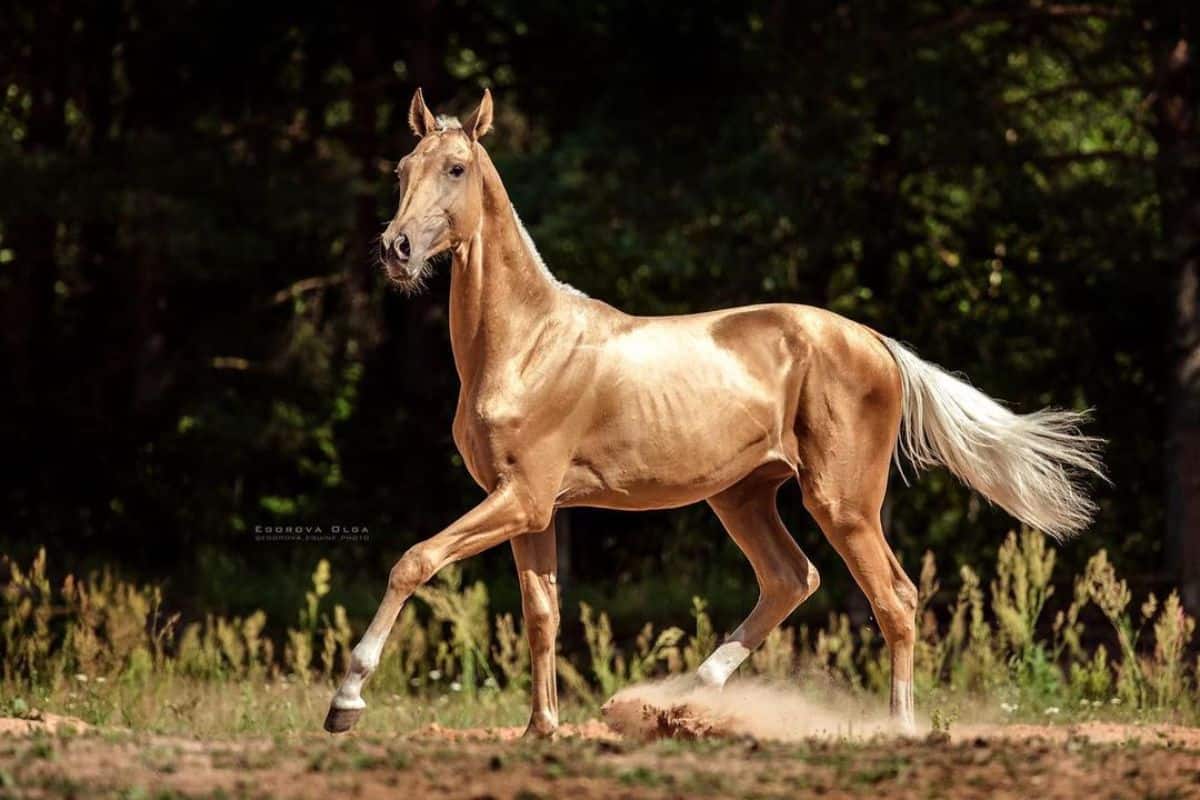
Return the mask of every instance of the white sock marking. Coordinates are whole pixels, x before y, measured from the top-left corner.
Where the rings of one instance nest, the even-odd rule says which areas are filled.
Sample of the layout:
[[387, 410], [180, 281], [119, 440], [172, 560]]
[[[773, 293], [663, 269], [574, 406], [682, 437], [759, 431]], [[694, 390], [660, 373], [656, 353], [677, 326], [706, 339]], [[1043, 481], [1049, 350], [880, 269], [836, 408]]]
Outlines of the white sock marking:
[[739, 641], [728, 641], [718, 647], [705, 661], [698, 670], [697, 675], [705, 685], [722, 688], [730, 676], [752, 652]]
[[379, 663], [383, 643], [365, 636], [352, 652], [350, 667], [331, 703], [332, 707], [338, 709], [365, 709], [365, 702], [361, 697], [361, 689], [366, 679]]

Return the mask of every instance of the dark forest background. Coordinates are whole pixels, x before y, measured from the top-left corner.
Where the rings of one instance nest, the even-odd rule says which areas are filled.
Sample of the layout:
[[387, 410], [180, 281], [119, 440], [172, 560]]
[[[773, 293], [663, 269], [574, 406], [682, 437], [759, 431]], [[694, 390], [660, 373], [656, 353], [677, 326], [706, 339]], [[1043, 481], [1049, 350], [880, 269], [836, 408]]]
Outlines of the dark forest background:
[[[489, 86], [497, 99], [496, 133], [485, 141], [546, 260], [559, 277], [632, 313], [679, 313], [768, 300], [822, 305], [897, 337], [1020, 410], [1095, 407], [1094, 433], [1106, 437], [1112, 485], [1095, 487], [1102, 507], [1092, 532], [1062, 548], [1059, 559], [1074, 569], [1102, 545], [1136, 582], [1186, 585], [1193, 609], [1200, 601], [1200, 154], [1197, 126], [1200, 30], [1192, 2], [956, 2], [530, 2], [264, 3], [47, 0], [3, 5], [0, 56], [0, 551], [24, 559], [44, 545], [56, 570], [114, 565], [125, 574], [169, 582], [172, 597], [195, 610], [295, 609], [316, 559], [333, 561], [335, 591], [360, 616], [377, 600], [392, 560], [479, 500], [449, 438], [457, 387], [445, 324], [446, 273], [413, 300], [388, 292], [372, 264], [372, 242], [394, 210], [393, 163], [415, 144], [403, 116], [417, 85], [439, 112], [465, 113]], [[571, 512], [567, 605], [586, 597], [627, 620], [685, 619], [690, 594], [707, 595], [719, 623], [732, 623], [753, 604], [753, 576], [705, 506], [664, 513]], [[988, 563], [1012, 521], [938, 471], [908, 489], [895, 476], [888, 531], [911, 574], [928, 548], [942, 565]], [[783, 494], [784, 519], [823, 573], [826, 588], [800, 614], [865, 605], [790, 486]], [[256, 542], [261, 526], [366, 527], [365, 542]], [[517, 604], [507, 548], [471, 561], [467, 574], [488, 578], [499, 606]]]

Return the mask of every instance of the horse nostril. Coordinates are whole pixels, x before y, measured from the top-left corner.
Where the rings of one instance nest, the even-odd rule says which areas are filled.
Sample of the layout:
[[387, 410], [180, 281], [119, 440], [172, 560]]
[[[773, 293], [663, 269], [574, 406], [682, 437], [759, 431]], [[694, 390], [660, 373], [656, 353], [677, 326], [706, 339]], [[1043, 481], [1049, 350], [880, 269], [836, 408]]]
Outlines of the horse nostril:
[[400, 234], [393, 243], [393, 247], [401, 257], [408, 258], [410, 254], [410, 244], [406, 235]]

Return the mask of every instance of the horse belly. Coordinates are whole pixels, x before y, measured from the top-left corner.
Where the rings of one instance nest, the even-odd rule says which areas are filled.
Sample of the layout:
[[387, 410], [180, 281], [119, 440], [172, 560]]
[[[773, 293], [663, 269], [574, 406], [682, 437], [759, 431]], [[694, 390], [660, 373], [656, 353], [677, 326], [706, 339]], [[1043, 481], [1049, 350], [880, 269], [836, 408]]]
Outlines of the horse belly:
[[643, 395], [640, 402], [622, 403], [621, 410], [586, 436], [571, 462], [560, 497], [561, 505], [587, 505], [632, 510], [675, 507], [697, 502], [722, 490], [766, 462], [787, 460], [782, 451], [778, 414], [759, 398], [694, 394], [685, 398], [664, 393], [651, 402]]

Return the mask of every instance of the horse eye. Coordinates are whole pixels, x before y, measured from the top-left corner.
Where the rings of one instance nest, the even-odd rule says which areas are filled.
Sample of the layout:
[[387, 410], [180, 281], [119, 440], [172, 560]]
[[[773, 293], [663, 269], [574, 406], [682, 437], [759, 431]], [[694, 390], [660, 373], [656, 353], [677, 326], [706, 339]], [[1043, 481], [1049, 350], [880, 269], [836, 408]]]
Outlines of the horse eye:
[[456, 178], [462, 176], [465, 171], [465, 167], [460, 164], [455, 164], [450, 168], [449, 173], [451, 176]]

